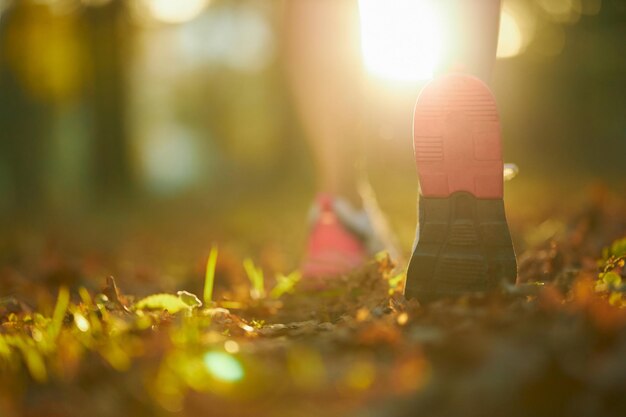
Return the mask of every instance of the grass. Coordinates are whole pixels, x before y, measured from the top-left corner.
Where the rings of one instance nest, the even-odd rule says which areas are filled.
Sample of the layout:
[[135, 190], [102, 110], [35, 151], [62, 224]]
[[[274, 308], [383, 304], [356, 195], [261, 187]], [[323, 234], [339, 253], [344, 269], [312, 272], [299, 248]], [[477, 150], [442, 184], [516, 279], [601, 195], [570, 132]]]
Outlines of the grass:
[[203, 295], [203, 300], [205, 305], [213, 305], [213, 291], [215, 280], [215, 273], [217, 261], [218, 254], [218, 250], [217, 246], [213, 246], [211, 250], [207, 259], [205, 274], [204, 288]]
[[265, 297], [265, 286], [264, 275], [262, 269], [255, 266], [254, 262], [250, 258], [246, 258], [243, 263], [244, 268], [252, 287], [251, 288], [250, 293], [253, 299], [257, 299]]

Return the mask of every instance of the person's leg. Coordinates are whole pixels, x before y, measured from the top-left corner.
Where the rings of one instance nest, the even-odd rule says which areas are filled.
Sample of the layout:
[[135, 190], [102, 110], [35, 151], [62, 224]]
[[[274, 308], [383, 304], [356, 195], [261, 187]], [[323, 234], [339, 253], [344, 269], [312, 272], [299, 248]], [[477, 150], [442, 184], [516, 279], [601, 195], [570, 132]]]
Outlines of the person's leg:
[[[346, 198], [358, 206], [361, 202], [357, 195], [355, 161], [358, 151], [357, 113], [359, 109], [359, 101], [362, 66], [359, 38], [358, 5], [356, 0], [299, 0], [286, 2], [286, 29], [287, 74], [296, 108], [306, 134], [315, 164], [318, 191]], [[475, 75], [487, 83], [490, 79], [496, 52], [500, 10], [500, 0], [422, 0], [436, 1], [442, 12], [447, 46], [439, 66], [439, 72], [460, 71]]]
[[496, 55], [499, 27], [501, 0], [441, 0], [440, 4], [442, 15], [442, 20], [445, 26], [446, 45], [439, 68], [440, 73], [451, 71], [464, 72], [476, 76], [488, 84], [491, 76]]
[[358, 204], [355, 176], [355, 158], [359, 140], [357, 133], [357, 116], [360, 89], [361, 67], [357, 2], [353, 0], [298, 0], [286, 2], [287, 68], [288, 78], [298, 114], [303, 125], [316, 167], [318, 191], [335, 196], [342, 196]]
[[311, 211], [311, 228], [301, 270], [304, 277], [319, 278], [335, 276], [351, 271], [365, 261], [370, 228], [367, 216], [360, 208], [362, 199], [358, 196], [355, 163], [358, 159], [360, 138], [357, 132], [362, 70], [361, 65], [357, 0], [292, 0], [286, 3], [286, 68], [293, 99], [315, 163], [317, 195]]

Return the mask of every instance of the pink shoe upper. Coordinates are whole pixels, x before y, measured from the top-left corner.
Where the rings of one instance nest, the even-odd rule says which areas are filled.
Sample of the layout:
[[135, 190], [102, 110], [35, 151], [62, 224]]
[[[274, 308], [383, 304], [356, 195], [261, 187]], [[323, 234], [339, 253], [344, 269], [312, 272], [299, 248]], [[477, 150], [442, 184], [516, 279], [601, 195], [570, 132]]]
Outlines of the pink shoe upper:
[[322, 278], [342, 275], [355, 269], [362, 265], [367, 257], [366, 247], [359, 237], [342, 224], [333, 208], [333, 199], [330, 195], [320, 194], [315, 201], [319, 209], [319, 213], [312, 227], [304, 260], [301, 269], [304, 278]]

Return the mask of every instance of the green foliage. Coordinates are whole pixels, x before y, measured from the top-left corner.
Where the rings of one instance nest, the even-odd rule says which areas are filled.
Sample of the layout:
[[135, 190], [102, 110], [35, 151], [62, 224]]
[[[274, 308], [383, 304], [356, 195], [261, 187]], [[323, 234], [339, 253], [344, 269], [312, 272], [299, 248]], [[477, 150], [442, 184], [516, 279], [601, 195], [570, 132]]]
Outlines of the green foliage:
[[607, 285], [608, 288], [618, 288], [620, 287], [622, 283], [622, 279], [621, 278], [617, 273], [610, 271], [611, 272], [604, 273], [601, 279], [603, 283]]
[[614, 306], [626, 307], [626, 303], [623, 299], [623, 294], [626, 290], [620, 273], [623, 273], [623, 269], [626, 261], [626, 237], [613, 242], [613, 244], [603, 250], [603, 259], [599, 262], [601, 269], [595, 288], [599, 292], [608, 292], [609, 296], [609, 303]]
[[67, 287], [61, 287], [58, 294], [56, 303], [52, 318], [52, 323], [48, 329], [50, 338], [54, 340], [58, 335], [61, 329], [63, 322], [64, 317], [67, 310], [70, 299], [69, 291]]
[[252, 298], [257, 299], [265, 297], [265, 291], [264, 278], [263, 271], [255, 266], [253, 262], [250, 258], [246, 258], [243, 263], [247, 276], [251, 283], [252, 288], [251, 293]]
[[139, 301], [134, 306], [135, 310], [165, 310], [172, 314], [182, 311], [188, 312], [194, 308], [202, 305], [197, 296], [185, 291], [178, 291], [178, 295], [166, 294], [156, 294], [146, 297]]
[[401, 273], [389, 279], [389, 284], [391, 292], [392, 291], [398, 290], [402, 282], [406, 279], [405, 274], [406, 273]]
[[280, 273], [276, 278], [277, 282], [273, 289], [270, 292], [270, 297], [276, 299], [280, 298], [284, 294], [293, 292], [297, 283], [301, 279], [301, 275], [299, 271], [294, 271], [286, 276]]
[[198, 297], [194, 294], [187, 291], [182, 290], [177, 292], [178, 297], [188, 306], [192, 308], [201, 307], [202, 303]]
[[5, 340], [4, 336], [0, 333], [0, 358], [8, 358], [11, 353], [10, 347], [9, 346]]
[[210, 252], [208, 257], [206, 266], [204, 287], [203, 298], [205, 304], [210, 305], [213, 301], [213, 293], [215, 274], [216, 265], [218, 253], [218, 250], [216, 246], [213, 246]]
[[29, 372], [35, 381], [40, 382], [46, 382], [48, 377], [47, 372], [46, 366], [42, 356], [39, 351], [35, 348], [24, 343], [20, 346], [23, 355], [24, 361]]
[[613, 257], [614, 258], [621, 258], [626, 257], [626, 236], [625, 238], [619, 239], [613, 242], [611, 246], [604, 249], [603, 252], [603, 260], [606, 261]]

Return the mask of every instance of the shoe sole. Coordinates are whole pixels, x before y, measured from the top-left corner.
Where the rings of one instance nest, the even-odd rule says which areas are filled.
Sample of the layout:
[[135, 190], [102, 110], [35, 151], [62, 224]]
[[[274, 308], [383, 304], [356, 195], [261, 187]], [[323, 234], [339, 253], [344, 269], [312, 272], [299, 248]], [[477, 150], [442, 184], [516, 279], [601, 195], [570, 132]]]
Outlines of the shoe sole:
[[414, 114], [414, 148], [420, 183], [419, 224], [416, 242], [407, 272], [406, 296], [426, 302], [443, 297], [454, 296], [473, 291], [485, 291], [498, 286], [501, 281], [514, 282], [517, 274], [515, 255], [506, 219], [503, 201], [503, 165], [499, 117], [494, 97], [487, 86], [477, 78], [468, 75], [452, 74], [435, 79], [424, 88], [417, 101]]

